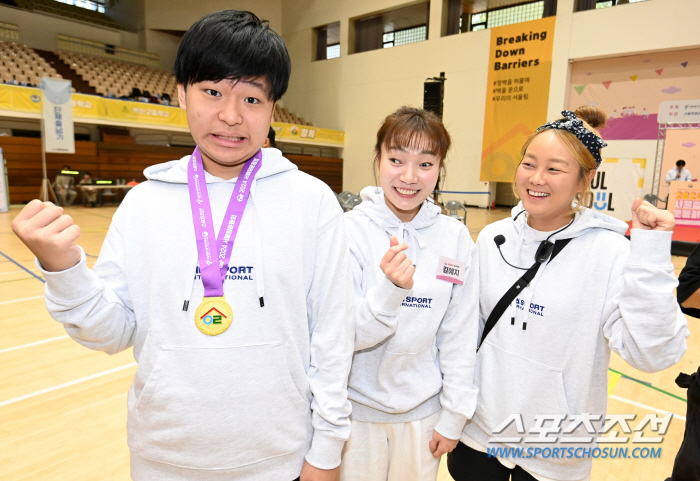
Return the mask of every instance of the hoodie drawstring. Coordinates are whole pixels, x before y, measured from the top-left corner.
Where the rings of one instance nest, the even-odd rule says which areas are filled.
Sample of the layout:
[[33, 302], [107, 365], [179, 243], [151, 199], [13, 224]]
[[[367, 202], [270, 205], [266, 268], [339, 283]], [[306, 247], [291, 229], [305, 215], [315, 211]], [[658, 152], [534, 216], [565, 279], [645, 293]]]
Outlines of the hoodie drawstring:
[[254, 179], [250, 194], [251, 206], [251, 211], [254, 228], [254, 266], [256, 287], [261, 309], [264, 305], [264, 281], [263, 262], [262, 243], [260, 242], [258, 213], [255, 200], [255, 194], [257, 182], [257, 179]]
[[425, 243], [421, 236], [413, 226], [409, 223], [399, 222], [398, 226], [390, 221], [390, 219], [385, 217], [381, 223], [382, 228], [391, 235], [393, 228], [397, 227], [397, 238], [401, 244], [405, 242], [404, 233], [408, 233], [409, 240], [408, 238], [409, 251], [408, 256], [411, 260], [414, 266], [417, 265], [417, 260], [415, 256], [415, 244], [417, 243], [421, 250], [425, 248]]

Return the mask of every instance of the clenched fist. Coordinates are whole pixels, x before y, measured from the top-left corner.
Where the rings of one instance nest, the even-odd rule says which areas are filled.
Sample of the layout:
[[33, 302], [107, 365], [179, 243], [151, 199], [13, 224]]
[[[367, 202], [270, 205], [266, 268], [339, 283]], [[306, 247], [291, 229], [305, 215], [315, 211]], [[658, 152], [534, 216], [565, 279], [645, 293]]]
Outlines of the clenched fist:
[[12, 222], [12, 230], [38, 259], [45, 270], [53, 272], [65, 270], [78, 264], [80, 260], [80, 249], [75, 243], [81, 233], [80, 227], [74, 224], [71, 216], [63, 214], [63, 208], [56, 206], [52, 203], [33, 200], [22, 209]]
[[412, 264], [412, 262], [403, 251], [409, 247], [408, 244], [399, 244], [397, 237], [393, 236], [390, 239], [390, 247], [383, 257], [380, 263], [380, 267], [388, 279], [397, 286], [405, 289], [409, 289], [413, 287], [413, 275], [415, 272], [415, 268]]
[[637, 228], [647, 230], [672, 231], [675, 225], [675, 220], [672, 214], [666, 210], [662, 210], [655, 207], [651, 204], [637, 197], [632, 206], [632, 228]]

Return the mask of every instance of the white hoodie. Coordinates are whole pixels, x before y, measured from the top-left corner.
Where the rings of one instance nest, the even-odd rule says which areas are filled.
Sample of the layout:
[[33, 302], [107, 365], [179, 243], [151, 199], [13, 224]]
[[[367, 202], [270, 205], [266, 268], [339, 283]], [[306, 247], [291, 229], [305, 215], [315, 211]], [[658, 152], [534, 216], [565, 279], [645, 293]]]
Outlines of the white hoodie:
[[[387, 206], [381, 187], [367, 187], [360, 192], [363, 202], [344, 216], [349, 237], [356, 299], [356, 320], [355, 353], [349, 381], [349, 397], [353, 403], [352, 420], [381, 423], [411, 422], [441, 411], [435, 430], [449, 439], [458, 439], [466, 421], [474, 412], [477, 394], [473, 381], [478, 321], [478, 272], [475, 246], [465, 226], [455, 219], [440, 215], [441, 208], [426, 200], [415, 218], [407, 223], [401, 222]], [[405, 290], [394, 285], [382, 272], [379, 262], [389, 248], [391, 235], [410, 245], [406, 253], [416, 266], [413, 289]], [[466, 272], [463, 286], [436, 278], [440, 256], [465, 262]]]
[[[352, 287], [345, 230], [340, 208], [328, 186], [300, 171], [275, 149], [264, 149], [261, 169], [256, 176], [233, 249], [224, 293], [234, 312], [233, 324], [221, 335], [210, 337], [197, 330], [193, 315], [203, 296], [186, 175], [187, 157], [145, 169], [148, 180], [131, 190], [117, 210], [94, 269], [87, 269], [84, 253], [78, 266], [58, 273], [45, 272], [47, 308], [56, 320], [63, 323], [69, 335], [87, 347], [112, 354], [133, 346], [138, 368], [128, 396], [128, 442], [131, 452], [131, 473], [134, 480], [294, 480], [299, 474], [305, 458], [314, 466], [328, 470], [339, 465], [342, 447], [349, 434], [349, 413], [346, 386], [353, 348]], [[236, 179], [225, 180], [206, 174], [206, 178], [215, 228], [221, 225]]]
[[[594, 444], [557, 443], [537, 444], [520, 442], [489, 443], [489, 437], [538, 437], [534, 430], [536, 415], [562, 414], [568, 416], [561, 425], [562, 431], [573, 423], [571, 416], [586, 413], [602, 415], [602, 419], [592, 425], [599, 429], [605, 416], [607, 399], [607, 370], [612, 349], [633, 367], [646, 372], [655, 372], [669, 367], [678, 362], [686, 351], [687, 323], [672, 293], [678, 283], [670, 257], [671, 233], [633, 229], [630, 243], [623, 235], [628, 227], [626, 223], [589, 209], [582, 209], [571, 226], [550, 239], [572, 239], [556, 258], [541, 266], [534, 279], [505, 312], [483, 343], [477, 357], [475, 381], [480, 391], [475, 415], [465, 428], [462, 440], [466, 444], [494, 447], [553, 448], [594, 448]], [[493, 239], [501, 233], [507, 239], [501, 248], [506, 261], [527, 268], [533, 265], [536, 248], [550, 233], [538, 232], [527, 226], [527, 213], [514, 219], [510, 218], [493, 223], [482, 230], [477, 241], [480, 269], [480, 307], [481, 329], [497, 302], [523, 273], [503, 262]], [[560, 457], [507, 458], [504, 464], [515, 463], [536, 475], [559, 480], [581, 480], [591, 472], [592, 459], [573, 456], [568, 451]], [[520, 413], [526, 434], [518, 434], [514, 422], [498, 435], [492, 432], [511, 416]], [[548, 438], [581, 437], [590, 436], [580, 424], [571, 434], [549, 434]], [[512, 209], [513, 218], [523, 211], [522, 203]]]

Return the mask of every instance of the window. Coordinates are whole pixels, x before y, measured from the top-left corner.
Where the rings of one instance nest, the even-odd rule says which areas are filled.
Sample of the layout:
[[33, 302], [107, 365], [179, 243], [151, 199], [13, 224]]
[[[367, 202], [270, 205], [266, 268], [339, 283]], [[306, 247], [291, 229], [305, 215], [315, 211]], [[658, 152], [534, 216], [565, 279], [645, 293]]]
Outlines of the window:
[[576, 0], [575, 5], [575, 11], [583, 11], [597, 9], [602, 9], [624, 4], [641, 2], [647, 0]]
[[66, 4], [71, 5], [78, 7], [83, 8], [101, 13], [105, 13], [105, 6], [106, 0], [55, 0], [55, 1]]
[[319, 27], [315, 29], [316, 39], [316, 51], [315, 60], [320, 60], [331, 59], [340, 57], [340, 23], [336, 22], [325, 26]]
[[427, 39], [427, 25], [422, 25], [416, 27], [398, 31], [394, 32], [394, 46], [396, 46], [408, 44], [423, 41]]
[[429, 2], [423, 2], [416, 4], [361, 18], [355, 19], [352, 25], [355, 34], [354, 53], [398, 46], [427, 40], [429, 12]]
[[340, 57], [340, 43], [332, 45], [327, 46], [327, 53], [326, 57], [327, 59], [331, 59]]
[[543, 18], [545, 4], [545, 0], [541, 0], [533, 2], [527, 3], [482, 12], [471, 15], [471, 31], [475, 31], [534, 20]]
[[646, 0], [629, 0], [625, 1], [617, 0], [597, 0], [595, 6], [596, 9], [606, 8], [625, 3], [635, 3], [640, 2]]
[[427, 28], [424, 24], [417, 27], [386, 33], [383, 36], [383, 48], [388, 48], [427, 40]]

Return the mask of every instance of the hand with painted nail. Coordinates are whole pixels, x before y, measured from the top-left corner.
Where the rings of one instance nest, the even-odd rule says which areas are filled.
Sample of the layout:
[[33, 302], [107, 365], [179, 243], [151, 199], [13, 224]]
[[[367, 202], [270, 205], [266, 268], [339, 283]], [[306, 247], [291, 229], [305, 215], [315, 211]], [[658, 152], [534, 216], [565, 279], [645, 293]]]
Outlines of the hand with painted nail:
[[409, 247], [408, 244], [399, 244], [397, 237], [393, 236], [390, 239], [390, 247], [383, 257], [380, 263], [380, 267], [388, 279], [397, 286], [407, 290], [413, 288], [413, 275], [415, 272], [415, 268], [412, 264], [412, 262], [404, 252]]
[[12, 222], [12, 230], [37, 258], [45, 270], [52, 272], [65, 270], [78, 264], [80, 260], [80, 249], [75, 243], [81, 233], [80, 227], [74, 224], [72, 217], [63, 213], [63, 208], [57, 206], [50, 202], [42, 202], [38, 200], [33, 200], [22, 209]]

